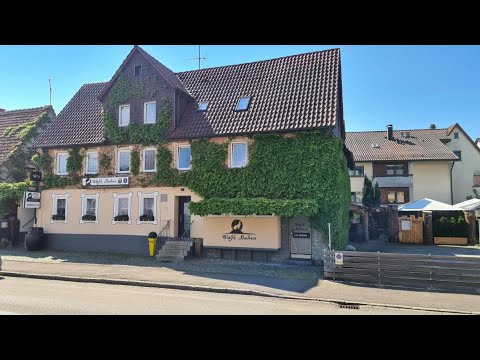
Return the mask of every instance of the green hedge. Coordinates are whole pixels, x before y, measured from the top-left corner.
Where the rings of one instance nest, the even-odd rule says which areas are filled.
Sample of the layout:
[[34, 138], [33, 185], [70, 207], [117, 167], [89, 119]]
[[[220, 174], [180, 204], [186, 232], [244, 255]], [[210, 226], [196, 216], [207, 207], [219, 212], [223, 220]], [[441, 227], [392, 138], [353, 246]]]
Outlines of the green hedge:
[[434, 236], [443, 237], [467, 237], [467, 224], [465, 220], [463, 215], [456, 217], [452, 217], [448, 218], [444, 216], [440, 218], [433, 221], [433, 228]]

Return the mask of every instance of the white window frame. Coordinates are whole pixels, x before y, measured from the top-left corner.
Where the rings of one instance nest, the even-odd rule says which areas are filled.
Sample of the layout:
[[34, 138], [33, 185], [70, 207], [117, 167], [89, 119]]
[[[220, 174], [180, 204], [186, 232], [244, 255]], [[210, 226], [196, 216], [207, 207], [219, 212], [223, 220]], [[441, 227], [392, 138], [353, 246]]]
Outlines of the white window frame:
[[[131, 211], [131, 199], [133, 194], [131, 192], [125, 194], [113, 193], [114, 203], [113, 215], [112, 220], [112, 224], [129, 224], [129, 226], [132, 222]], [[120, 199], [121, 198], [127, 198], [128, 200], [128, 212], [129, 220], [128, 222], [122, 221], [115, 221], [114, 219], [118, 212], [118, 199]]]
[[[127, 148], [129, 149], [118, 149], [117, 152], [117, 159], [116, 169], [117, 173], [126, 174], [130, 173], [131, 167], [131, 149]], [[129, 170], [127, 171], [120, 171], [120, 154], [123, 152], [128, 152], [129, 154]]]
[[156, 117], [154, 117], [153, 122], [147, 122], [147, 105], [150, 104], [155, 104], [155, 114], [157, 113], [156, 102], [157, 101], [149, 101], [144, 103], [144, 118], [143, 120], [144, 124], [155, 124], [156, 122]]
[[[129, 125], [130, 123], [131, 112], [131, 108], [130, 104], [122, 104], [124, 105], [119, 105], [118, 125], [120, 127], [125, 127]], [[128, 107], [129, 109], [129, 119], [127, 124], [122, 124], [122, 108], [124, 107]]]
[[[56, 174], [60, 176], [64, 176], [68, 175], [67, 165], [69, 154], [67, 151], [63, 151], [61, 152], [57, 152], [56, 155], [56, 167], [55, 165], [56, 170]], [[60, 155], [65, 155], [67, 156], [66, 161], [66, 166], [65, 173], [60, 173], [59, 168], [59, 159]]]
[[[142, 165], [142, 172], [148, 173], [155, 172], [156, 172], [156, 161], [157, 149], [155, 148], [144, 148], [142, 154], [143, 155], [142, 160], [143, 164]], [[147, 151], [151, 151], [152, 149], [155, 153], [154, 158], [154, 169], [152, 170], [147, 170], [145, 169], [146, 159], [145, 152]]]
[[[99, 206], [99, 193], [91, 194], [83, 194], [82, 192], [81, 196], [82, 200], [82, 205], [80, 221], [81, 224], [88, 223], [92, 224], [93, 223], [98, 224], [99, 222], [98, 214]], [[86, 207], [88, 198], [89, 199], [95, 199], [96, 201], [96, 207], [95, 212], [96, 220], [94, 221], [85, 221], [81, 218], [85, 215], [87, 206]]]
[[[247, 166], [249, 161], [248, 154], [248, 143], [245, 141], [232, 141], [230, 145], [230, 168], [242, 168]], [[243, 166], [233, 166], [233, 145], [236, 144], [242, 144], [246, 145], [246, 164]]]
[[[87, 151], [85, 155], [85, 174], [98, 174], [99, 170], [99, 155], [98, 151]], [[97, 156], [97, 172], [89, 172], [88, 169], [88, 155], [90, 155], [91, 154], [96, 154]]]
[[[138, 200], [138, 218], [136, 223], [137, 225], [146, 224], [150, 224], [157, 225], [158, 223], [157, 203], [158, 192], [148, 193], [137, 192]], [[143, 200], [146, 198], [154, 198], [154, 221], [140, 221], [140, 216], [142, 215], [143, 209]]]
[[[191, 169], [191, 159], [192, 161], [191, 152], [191, 146], [189, 145], [178, 145], [176, 148], [176, 168], [181, 171], [187, 171]], [[183, 148], [190, 148], [190, 158], [189, 167], [187, 168], [180, 168], [180, 149]]]
[[53, 200], [52, 208], [52, 212], [51, 216], [56, 215], [57, 213], [57, 200], [61, 199], [65, 199], [65, 220], [54, 220], [50, 218], [51, 222], [50, 221], [51, 224], [56, 223], [62, 223], [67, 224], [68, 222], [68, 202], [69, 194], [52, 194], [52, 202]]

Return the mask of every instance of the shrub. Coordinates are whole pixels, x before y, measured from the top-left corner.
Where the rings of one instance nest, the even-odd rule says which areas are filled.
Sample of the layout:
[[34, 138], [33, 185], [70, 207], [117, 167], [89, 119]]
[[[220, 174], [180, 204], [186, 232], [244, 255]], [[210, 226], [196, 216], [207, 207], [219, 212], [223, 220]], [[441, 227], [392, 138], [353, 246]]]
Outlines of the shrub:
[[467, 225], [464, 218], [461, 214], [460, 216], [447, 218], [448, 217], [442, 216], [441, 218], [434, 220], [433, 226], [434, 236], [445, 237], [467, 237]]

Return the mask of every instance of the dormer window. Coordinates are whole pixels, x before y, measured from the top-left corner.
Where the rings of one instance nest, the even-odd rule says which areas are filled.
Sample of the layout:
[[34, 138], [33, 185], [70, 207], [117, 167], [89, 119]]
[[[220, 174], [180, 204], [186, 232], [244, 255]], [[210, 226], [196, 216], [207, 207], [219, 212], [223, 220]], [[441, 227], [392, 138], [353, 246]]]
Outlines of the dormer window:
[[121, 105], [119, 108], [119, 127], [121, 127], [128, 126], [130, 122], [130, 105]]
[[235, 110], [238, 111], [244, 111], [248, 110], [249, 105], [251, 97], [241, 97], [238, 102]]
[[140, 65], [135, 65], [134, 68], [134, 76], [140, 76], [142, 73], [142, 66]]
[[209, 102], [208, 101], [204, 101], [199, 104], [199, 106], [197, 110], [198, 112], [202, 112], [206, 111], [209, 104]]

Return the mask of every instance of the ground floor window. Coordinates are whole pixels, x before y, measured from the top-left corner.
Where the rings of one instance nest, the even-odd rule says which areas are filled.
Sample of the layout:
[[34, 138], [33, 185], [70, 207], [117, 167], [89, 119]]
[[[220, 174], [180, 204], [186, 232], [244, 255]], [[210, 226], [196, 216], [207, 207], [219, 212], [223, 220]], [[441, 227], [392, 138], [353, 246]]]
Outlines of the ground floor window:
[[94, 194], [82, 194], [82, 217], [80, 221], [82, 223], [86, 223], [84, 222], [90, 223], [95, 222], [93, 223], [98, 223], [98, 217], [99, 197], [99, 193]]
[[138, 210], [139, 208], [139, 218], [137, 224], [147, 223], [152, 224], [157, 224], [158, 220], [157, 219], [157, 202], [158, 192], [150, 193], [144, 193], [138, 192], [139, 205]]
[[114, 201], [114, 211], [112, 224], [125, 223], [131, 224], [131, 201], [132, 193], [123, 194], [113, 193]]
[[67, 223], [67, 211], [68, 199], [69, 195], [67, 194], [52, 194], [52, 202], [53, 200], [52, 209], [51, 223], [58, 222]]

